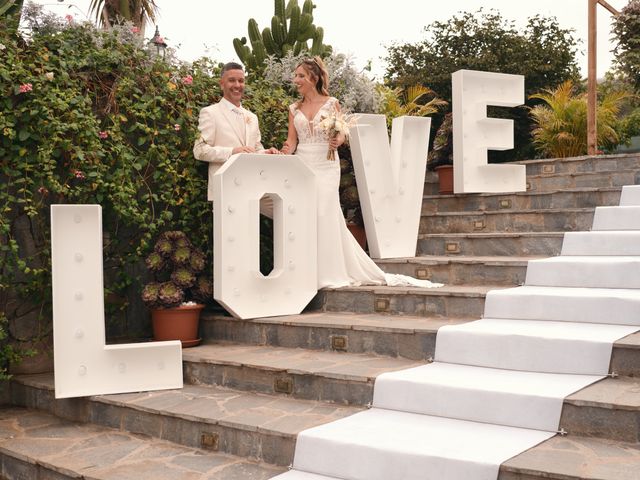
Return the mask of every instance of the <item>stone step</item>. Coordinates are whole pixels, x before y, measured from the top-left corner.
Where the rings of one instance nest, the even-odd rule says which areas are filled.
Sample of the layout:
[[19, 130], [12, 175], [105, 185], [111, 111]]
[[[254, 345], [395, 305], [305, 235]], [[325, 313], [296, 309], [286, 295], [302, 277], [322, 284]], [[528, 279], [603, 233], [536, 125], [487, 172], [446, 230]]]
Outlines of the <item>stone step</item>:
[[[213, 451], [180, 446], [170, 442], [99, 426], [64, 420], [44, 412], [19, 408], [5, 408], [0, 413], [0, 474], [5, 480], [48, 479], [64, 480], [69, 479], [106, 480], [142, 478], [181, 480], [266, 480], [286, 470], [282, 467], [259, 463]], [[638, 444], [576, 435], [570, 432], [568, 436], [557, 436], [501, 464], [498, 480], [562, 479], [567, 480], [635, 480], [640, 469], [640, 450]]]
[[467, 212], [458, 212], [422, 214], [420, 222], [419, 232], [431, 234], [444, 233], [515, 232], [546, 232], [583, 231], [590, 230], [593, 222], [594, 208], [576, 208], [574, 209], [552, 209], [493, 211], [471, 213]]
[[640, 166], [635, 169], [605, 172], [565, 173], [550, 175], [528, 175], [526, 181], [527, 191], [532, 192], [545, 192], [555, 190], [559, 190], [589, 188], [608, 188], [615, 187], [619, 188], [625, 185], [632, 185], [637, 184], [640, 180]]
[[207, 448], [257, 461], [283, 466], [289, 465], [293, 458], [296, 436], [300, 431], [356, 413], [361, 408], [262, 394], [236, 391], [220, 387], [196, 385], [185, 385], [183, 389], [113, 395], [104, 395], [54, 400], [53, 373], [14, 377], [10, 388], [13, 405], [45, 411], [65, 420], [87, 423], [160, 439], [191, 448]]
[[370, 314], [377, 313], [437, 318], [480, 318], [484, 310], [484, 303], [486, 294], [489, 290], [508, 288], [503, 285], [446, 285], [439, 288], [430, 288], [373, 286], [346, 287], [335, 289], [324, 289], [319, 291], [307, 308], [307, 311], [340, 312], [348, 312], [362, 314]]
[[[220, 315], [205, 315], [202, 320], [201, 331], [204, 341], [232, 342], [253, 345], [264, 345], [289, 348], [303, 348], [353, 353], [361, 353], [401, 357], [418, 361], [424, 361], [434, 356], [437, 329], [443, 325], [464, 323], [475, 319], [424, 318], [411, 316], [393, 316], [377, 314], [361, 314], [316, 312], [292, 316], [242, 320]], [[610, 371], [622, 376], [640, 376], [640, 331], [614, 342]]]
[[504, 462], [500, 467], [498, 480], [637, 480], [640, 469], [640, 450], [637, 443], [630, 443], [601, 439], [569, 435], [567, 436], [556, 436]]
[[523, 255], [544, 256], [552, 256], [559, 255], [561, 251], [564, 232], [523, 232], [521, 233], [444, 233], [422, 234], [418, 235], [417, 254], [423, 256], [429, 255], [468, 256], [519, 256]]
[[640, 442], [640, 377], [607, 378], [587, 387], [571, 395], [565, 399], [560, 422], [560, 426], [570, 434], [588, 437], [595, 437], [634, 443]]
[[640, 170], [640, 155], [635, 154], [624, 154], [600, 156], [585, 156], [566, 158], [549, 159], [529, 160], [515, 163], [526, 165], [527, 176], [540, 175], [550, 175], [572, 173], [597, 173], [602, 172], [607, 173], [616, 172], [624, 170]]
[[433, 356], [437, 329], [442, 325], [460, 323], [471, 319], [463, 320], [441, 319], [410, 316], [393, 316], [378, 314], [365, 314], [312, 312], [299, 315], [242, 320], [227, 316], [204, 313], [201, 319], [200, 333], [205, 342], [232, 342], [253, 345], [265, 345], [289, 348], [303, 348], [352, 353], [361, 353], [383, 355], [424, 361]]
[[267, 394], [279, 394], [288, 397], [350, 405], [364, 406], [372, 401], [374, 379], [381, 373], [399, 370], [424, 364], [424, 361], [360, 354], [257, 345], [214, 343], [183, 350], [184, 376], [186, 382], [224, 387]]
[[433, 256], [422, 256], [413, 258], [376, 260], [377, 264], [386, 272], [406, 275], [449, 285], [483, 285], [487, 284], [516, 286], [525, 282], [528, 261], [547, 257], [533, 256], [528, 257], [520, 256], [454, 256]]
[[423, 196], [422, 213], [467, 212], [516, 210], [577, 208], [594, 208], [598, 206], [619, 204], [621, 187], [611, 188], [590, 188], [559, 190], [544, 192], [538, 192], [530, 191], [507, 194], [476, 194]]
[[5, 408], [0, 411], [0, 478], [7, 480], [66, 479], [108, 480], [121, 479], [186, 480], [202, 479], [213, 480], [266, 480], [284, 471], [283, 468], [213, 451], [186, 447], [167, 441], [90, 424], [83, 424], [63, 419], [42, 411], [20, 408]]
[[[639, 184], [640, 176], [633, 173], [640, 171], [640, 154], [629, 154], [598, 156], [587, 156], [559, 159], [546, 159], [515, 162], [526, 166], [527, 183], [529, 183], [529, 190], [543, 191], [547, 189], [552, 189], [558, 185], [565, 185], [560, 188], [591, 187], [603, 187], [616, 185]], [[438, 178], [436, 172], [427, 172], [425, 179], [425, 195], [438, 195]], [[566, 178], [559, 182], [556, 177], [575, 175], [573, 180]], [[612, 180], [604, 180], [608, 177]], [[533, 182], [528, 181], [533, 178]]]

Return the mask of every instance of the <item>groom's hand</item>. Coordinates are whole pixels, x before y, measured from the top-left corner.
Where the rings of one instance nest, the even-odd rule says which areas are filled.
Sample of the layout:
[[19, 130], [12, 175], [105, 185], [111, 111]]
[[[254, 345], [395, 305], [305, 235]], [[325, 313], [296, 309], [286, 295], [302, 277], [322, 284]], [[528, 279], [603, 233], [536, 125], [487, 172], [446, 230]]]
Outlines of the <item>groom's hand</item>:
[[252, 147], [248, 146], [239, 146], [241, 147], [236, 147], [232, 149], [232, 154], [245, 153], [254, 153], [255, 151], [256, 150]]

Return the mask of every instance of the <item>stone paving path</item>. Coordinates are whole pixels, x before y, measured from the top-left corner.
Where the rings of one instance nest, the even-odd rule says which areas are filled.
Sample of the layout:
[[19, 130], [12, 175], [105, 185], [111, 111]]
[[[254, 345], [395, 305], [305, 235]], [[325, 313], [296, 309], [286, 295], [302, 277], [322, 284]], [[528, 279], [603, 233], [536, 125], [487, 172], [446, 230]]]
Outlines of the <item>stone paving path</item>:
[[16, 408], [8, 408], [0, 410], [0, 445], [1, 477], [28, 479], [45, 478], [50, 479], [81, 478], [85, 480], [138, 480], [142, 479], [165, 480], [266, 480], [285, 470], [280, 467], [257, 463], [229, 455], [181, 446], [173, 443], [88, 424], [73, 423], [42, 412]]

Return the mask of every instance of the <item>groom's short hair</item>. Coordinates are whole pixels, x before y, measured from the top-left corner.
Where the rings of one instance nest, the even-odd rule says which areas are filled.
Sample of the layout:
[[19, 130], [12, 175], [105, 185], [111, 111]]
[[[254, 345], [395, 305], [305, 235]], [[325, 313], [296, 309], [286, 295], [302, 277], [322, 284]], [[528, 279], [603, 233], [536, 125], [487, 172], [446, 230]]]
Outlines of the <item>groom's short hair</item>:
[[241, 64], [234, 62], [228, 62], [222, 67], [221, 74], [221, 78], [227, 71], [234, 70], [242, 70], [243, 72], [243, 67]]

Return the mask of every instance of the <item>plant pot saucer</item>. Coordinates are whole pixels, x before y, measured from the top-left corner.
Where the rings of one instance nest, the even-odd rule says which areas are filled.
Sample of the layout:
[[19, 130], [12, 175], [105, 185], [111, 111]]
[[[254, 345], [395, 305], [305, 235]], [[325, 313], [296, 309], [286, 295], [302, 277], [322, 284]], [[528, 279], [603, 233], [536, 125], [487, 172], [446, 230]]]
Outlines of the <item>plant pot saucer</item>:
[[182, 348], [187, 348], [196, 346], [200, 344], [202, 340], [201, 338], [197, 338], [199, 339], [187, 340], [181, 340], [182, 346]]

